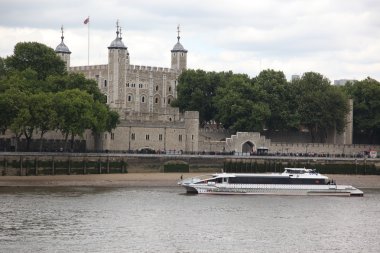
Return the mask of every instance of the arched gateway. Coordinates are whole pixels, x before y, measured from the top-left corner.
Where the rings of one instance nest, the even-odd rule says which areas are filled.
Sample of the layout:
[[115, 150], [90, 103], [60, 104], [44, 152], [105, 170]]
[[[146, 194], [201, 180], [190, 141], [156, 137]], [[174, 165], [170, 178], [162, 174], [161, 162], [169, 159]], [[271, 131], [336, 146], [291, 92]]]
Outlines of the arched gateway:
[[250, 141], [246, 141], [246, 142], [242, 144], [242, 152], [245, 153], [250, 153], [254, 151], [254, 149], [255, 145]]

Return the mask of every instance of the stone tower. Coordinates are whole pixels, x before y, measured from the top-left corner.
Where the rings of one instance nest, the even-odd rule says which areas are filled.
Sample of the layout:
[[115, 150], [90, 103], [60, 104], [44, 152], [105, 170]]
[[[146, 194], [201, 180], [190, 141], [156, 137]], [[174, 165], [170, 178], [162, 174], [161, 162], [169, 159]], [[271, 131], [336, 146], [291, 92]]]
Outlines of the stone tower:
[[187, 68], [187, 53], [188, 51], [184, 49], [184, 48], [180, 42], [180, 28], [178, 24], [177, 29], [177, 34], [178, 32], [177, 40], [178, 40], [171, 51], [171, 68], [176, 70], [181, 71]]
[[185, 120], [186, 140], [185, 150], [189, 152], [191, 152], [198, 151], [199, 137], [199, 112], [197, 111], [186, 111], [184, 116]]
[[64, 43], [64, 37], [63, 32], [64, 34], [63, 25], [61, 28], [61, 43], [56, 47], [55, 51], [60, 58], [65, 62], [67, 71], [69, 71], [70, 65], [70, 55], [71, 53], [67, 46]]
[[125, 91], [126, 79], [125, 70], [127, 65], [129, 65], [129, 54], [127, 48], [122, 41], [121, 32], [121, 28], [117, 21], [117, 25], [116, 38], [112, 42], [108, 48], [108, 76], [109, 80], [108, 87], [108, 94], [107, 101], [111, 108], [117, 109], [121, 109], [125, 107], [125, 96], [124, 98]]

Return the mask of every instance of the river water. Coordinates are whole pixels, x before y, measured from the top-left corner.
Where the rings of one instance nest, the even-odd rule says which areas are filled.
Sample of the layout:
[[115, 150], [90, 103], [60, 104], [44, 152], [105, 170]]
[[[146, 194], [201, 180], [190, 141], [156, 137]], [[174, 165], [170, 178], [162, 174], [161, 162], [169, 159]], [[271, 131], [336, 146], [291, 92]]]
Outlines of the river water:
[[0, 252], [229, 252], [380, 252], [380, 190], [366, 190], [364, 197], [351, 198], [343, 197], [269, 196], [222, 196], [186, 195], [180, 187], [152, 188], [47, 187], [43, 188], [13, 187], [15, 188], [0, 188]]

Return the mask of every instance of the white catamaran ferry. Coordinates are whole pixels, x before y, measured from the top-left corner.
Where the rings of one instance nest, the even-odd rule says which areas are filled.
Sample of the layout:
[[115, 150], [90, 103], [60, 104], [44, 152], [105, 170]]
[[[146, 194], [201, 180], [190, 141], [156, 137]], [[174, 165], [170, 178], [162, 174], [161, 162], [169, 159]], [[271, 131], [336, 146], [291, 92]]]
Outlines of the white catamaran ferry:
[[348, 185], [338, 185], [327, 177], [316, 172], [315, 170], [302, 168], [286, 168], [283, 173], [260, 174], [236, 173], [218, 173], [185, 179], [177, 183], [184, 187], [188, 193], [211, 194], [239, 194], [274, 195], [318, 195], [341, 196], [363, 196], [363, 192], [355, 187]]

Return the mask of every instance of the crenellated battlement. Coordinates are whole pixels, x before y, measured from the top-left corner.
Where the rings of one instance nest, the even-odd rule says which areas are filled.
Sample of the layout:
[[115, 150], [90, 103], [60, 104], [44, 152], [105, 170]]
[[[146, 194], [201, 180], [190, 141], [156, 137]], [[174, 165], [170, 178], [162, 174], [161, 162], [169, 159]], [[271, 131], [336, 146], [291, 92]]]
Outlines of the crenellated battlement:
[[131, 70], [140, 71], [140, 70], [145, 71], [143, 70], [147, 71], [162, 72], [166, 73], [175, 72], [175, 70], [174, 69], [159, 67], [150, 66], [132, 65], [128, 65], [127, 68], [127, 70]]
[[98, 70], [107, 70], [108, 68], [108, 64], [103, 64], [105, 65], [98, 65], [82, 66], [78, 66], [70, 67], [70, 71], [81, 71]]

